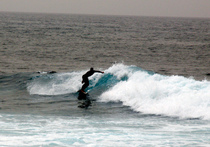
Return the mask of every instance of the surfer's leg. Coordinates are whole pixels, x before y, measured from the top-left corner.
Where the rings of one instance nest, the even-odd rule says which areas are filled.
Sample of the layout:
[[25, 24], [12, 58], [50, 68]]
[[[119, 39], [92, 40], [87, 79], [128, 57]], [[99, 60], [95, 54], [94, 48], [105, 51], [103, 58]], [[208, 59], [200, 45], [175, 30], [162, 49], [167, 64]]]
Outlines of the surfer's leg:
[[85, 92], [85, 90], [89, 85], [89, 81], [87, 80], [85, 80], [83, 85], [81, 89], [82, 92]]

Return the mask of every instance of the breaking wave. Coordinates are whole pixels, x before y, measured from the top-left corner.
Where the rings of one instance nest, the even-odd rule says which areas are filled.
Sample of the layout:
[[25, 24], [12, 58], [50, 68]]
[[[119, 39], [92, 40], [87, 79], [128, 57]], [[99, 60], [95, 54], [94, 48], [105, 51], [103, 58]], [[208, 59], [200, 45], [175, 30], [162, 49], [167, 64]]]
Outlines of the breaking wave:
[[[168, 116], [183, 118], [189, 118], [210, 119], [210, 82], [205, 80], [206, 81], [197, 81], [193, 79], [180, 76], [167, 76], [147, 71], [135, 66], [127, 66], [123, 64], [116, 64], [105, 70], [104, 74], [97, 73], [90, 77], [90, 85], [87, 91], [92, 95], [97, 95], [98, 101], [103, 102], [121, 102], [124, 106], [128, 106], [134, 111], [147, 114], [163, 115]], [[78, 91], [82, 86], [81, 81], [81, 77], [87, 71], [79, 71], [77, 72], [61, 73], [40, 75], [33, 77], [31, 81], [27, 84], [27, 89], [30, 94], [47, 95], [58, 95], [63, 94], [74, 93]]]

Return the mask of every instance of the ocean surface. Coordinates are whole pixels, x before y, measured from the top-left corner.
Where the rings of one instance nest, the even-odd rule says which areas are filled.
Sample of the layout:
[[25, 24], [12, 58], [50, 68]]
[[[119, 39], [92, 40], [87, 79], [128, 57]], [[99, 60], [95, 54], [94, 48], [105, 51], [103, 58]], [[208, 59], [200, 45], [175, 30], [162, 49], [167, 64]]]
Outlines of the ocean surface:
[[[194, 146], [205, 147], [210, 146], [210, 19], [204, 18], [175, 18], [153, 17], [119, 16], [79, 15], [50, 14], [14, 13], [0, 12], [0, 142], [0, 146], [31, 146], [99, 146], [106, 147], [117, 146], [121, 147], [134, 146], [181, 146], [190, 147]], [[87, 101], [78, 100], [78, 91], [81, 87], [82, 75], [86, 73], [90, 67], [103, 71], [104, 74], [97, 73], [89, 78], [90, 84], [86, 91], [90, 94], [86, 97], [92, 102], [85, 108], [78, 107]]]

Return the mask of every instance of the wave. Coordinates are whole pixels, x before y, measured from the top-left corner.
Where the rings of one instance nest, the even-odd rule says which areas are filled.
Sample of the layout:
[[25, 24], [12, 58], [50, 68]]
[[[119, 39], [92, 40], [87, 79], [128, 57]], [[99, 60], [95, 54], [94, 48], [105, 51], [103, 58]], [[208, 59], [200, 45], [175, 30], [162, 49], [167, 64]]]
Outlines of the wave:
[[[97, 95], [98, 100], [101, 102], [121, 102], [124, 106], [128, 106], [134, 111], [149, 114], [162, 115], [183, 118], [191, 118], [210, 119], [210, 82], [205, 80], [203, 81], [197, 81], [193, 79], [180, 76], [167, 76], [147, 71], [135, 66], [127, 66], [123, 64], [116, 64], [105, 70], [105, 74], [95, 74], [90, 77], [90, 85], [87, 91], [92, 95]], [[35, 77], [28, 83], [27, 88], [30, 94], [47, 95], [57, 95], [77, 92], [82, 86], [81, 81], [81, 77], [87, 71], [77, 71], [79, 72], [61, 73], [51, 74], [42, 75]]]

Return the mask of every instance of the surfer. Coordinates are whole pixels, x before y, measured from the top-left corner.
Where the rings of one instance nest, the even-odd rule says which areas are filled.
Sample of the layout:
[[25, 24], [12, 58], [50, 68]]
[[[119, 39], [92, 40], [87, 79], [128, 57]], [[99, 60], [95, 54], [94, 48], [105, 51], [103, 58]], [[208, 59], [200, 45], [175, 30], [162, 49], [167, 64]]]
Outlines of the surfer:
[[89, 86], [89, 81], [88, 77], [92, 76], [95, 72], [103, 73], [105, 72], [94, 70], [93, 68], [89, 68], [91, 69], [83, 75], [82, 78], [82, 83], [84, 83], [81, 89], [81, 92], [85, 93], [85, 89]]

